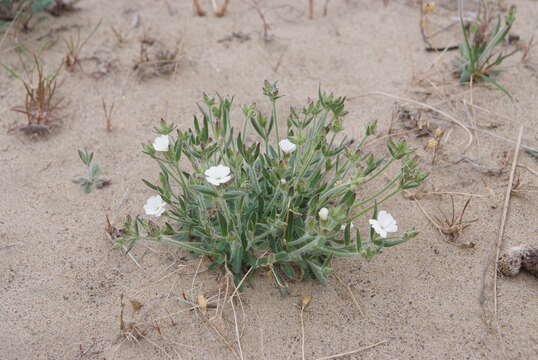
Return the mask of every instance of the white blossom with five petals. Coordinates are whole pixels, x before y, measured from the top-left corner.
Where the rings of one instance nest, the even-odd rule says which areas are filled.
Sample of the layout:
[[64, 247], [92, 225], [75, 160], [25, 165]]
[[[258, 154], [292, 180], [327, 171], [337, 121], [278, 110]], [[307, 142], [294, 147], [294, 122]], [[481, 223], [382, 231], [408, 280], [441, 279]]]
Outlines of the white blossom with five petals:
[[287, 154], [287, 153], [291, 153], [295, 151], [296, 149], [296, 145], [289, 140], [288, 139], [284, 139], [279, 142], [279, 146], [282, 151]]
[[380, 235], [382, 238], [386, 238], [388, 233], [394, 232], [398, 231], [398, 227], [396, 221], [391, 214], [383, 210], [378, 213], [377, 219], [370, 219], [369, 222], [372, 227], [376, 233]]
[[206, 180], [213, 185], [218, 186], [227, 182], [233, 177], [230, 174], [230, 168], [226, 166], [221, 165], [211, 167], [205, 171]]
[[153, 147], [156, 151], [160, 151], [163, 152], [168, 151], [169, 145], [169, 136], [167, 135], [159, 135], [161, 136], [156, 137], [153, 143]]
[[144, 206], [145, 214], [150, 215], [158, 217], [162, 215], [166, 209], [165, 208], [166, 204], [163, 200], [160, 195], [156, 195], [149, 198]]

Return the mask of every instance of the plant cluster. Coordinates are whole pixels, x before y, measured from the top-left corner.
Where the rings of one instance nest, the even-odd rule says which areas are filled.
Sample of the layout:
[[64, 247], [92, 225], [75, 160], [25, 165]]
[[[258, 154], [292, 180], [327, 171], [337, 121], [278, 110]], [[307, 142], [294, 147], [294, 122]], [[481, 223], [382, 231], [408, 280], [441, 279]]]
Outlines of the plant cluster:
[[[359, 143], [342, 138], [345, 98], [319, 92], [319, 99], [309, 103], [299, 111], [292, 108], [287, 121], [288, 128], [283, 139], [279, 127], [276, 103], [280, 96], [276, 83], [265, 82], [263, 90], [272, 105], [271, 115], [266, 116], [253, 105], [243, 106], [244, 122], [240, 131], [232, 127], [230, 115], [233, 99], [222, 97], [215, 98], [204, 95], [205, 111], [201, 106], [202, 118], [194, 117], [194, 128], [182, 131], [163, 121], [155, 130], [159, 135], [152, 144], [144, 144], [144, 152], [160, 165], [159, 185], [143, 180], [146, 185], [159, 194], [150, 198], [144, 207], [147, 215], [164, 216], [167, 220], [162, 226], [140, 217], [127, 217], [119, 244], [131, 248], [140, 239], [154, 240], [175, 245], [210, 259], [214, 268], [223, 268], [231, 271], [238, 283], [247, 271], [263, 268], [270, 270], [280, 288], [285, 290], [285, 281], [300, 278], [314, 278], [326, 283], [333, 257], [362, 255], [370, 259], [387, 247], [399, 244], [415, 236], [416, 232], [408, 230], [399, 235], [388, 236], [399, 228], [389, 212], [379, 211], [377, 207], [402, 190], [417, 187], [426, 177], [410, 157], [412, 151], [405, 142], [387, 141], [389, 159], [379, 159], [361, 149], [365, 140], [375, 132], [376, 122], [368, 123], [364, 136]], [[387, 168], [396, 163], [400, 165], [398, 174], [389, 182], [369, 194], [358, 192], [362, 187], [378, 178]], [[370, 224], [367, 238], [363, 238], [352, 222], [370, 213]], [[260, 141], [246, 143], [252, 131], [259, 136]], [[190, 168], [182, 167], [184, 159], [191, 164]]]
[[460, 2], [460, 19], [463, 35], [463, 41], [459, 47], [460, 57], [454, 62], [460, 83], [475, 82], [484, 80], [493, 84], [502, 91], [509, 96], [510, 95], [493, 77], [501, 71], [497, 67], [507, 58], [513, 55], [517, 50], [505, 54], [497, 49], [506, 41], [511, 28], [515, 21], [515, 7], [511, 7], [508, 11], [503, 22], [498, 15], [496, 25], [492, 28], [490, 25], [490, 19], [485, 19], [480, 22], [472, 22], [468, 25], [464, 24]]
[[57, 78], [60, 68], [49, 74], [45, 74], [43, 65], [35, 54], [33, 54], [34, 67], [30, 74], [27, 73], [29, 80], [25, 79], [13, 69], [3, 64], [1, 64], [9, 73], [12, 76], [20, 80], [24, 87], [26, 92], [24, 105], [12, 108], [15, 111], [24, 114], [27, 119], [27, 124], [19, 129], [25, 133], [32, 135], [49, 133], [51, 129], [59, 120], [57, 113], [61, 108], [63, 98], [57, 96]]
[[86, 193], [90, 193], [94, 185], [97, 189], [101, 189], [111, 184], [111, 180], [103, 176], [99, 175], [100, 170], [100, 166], [98, 162], [93, 162], [93, 158], [94, 154], [93, 152], [88, 153], [87, 149], [86, 151], [78, 150], [79, 156], [84, 165], [86, 165], [88, 169], [88, 176], [81, 176], [73, 179], [72, 181], [77, 184], [81, 185]]
[[179, 60], [178, 55], [180, 51], [180, 46], [179, 42], [173, 50], [168, 49], [165, 45], [153, 39], [149, 38], [140, 40], [140, 51], [139, 56], [135, 61], [133, 68], [138, 76], [140, 80], [146, 80], [153, 77], [166, 76], [174, 73], [177, 69]]

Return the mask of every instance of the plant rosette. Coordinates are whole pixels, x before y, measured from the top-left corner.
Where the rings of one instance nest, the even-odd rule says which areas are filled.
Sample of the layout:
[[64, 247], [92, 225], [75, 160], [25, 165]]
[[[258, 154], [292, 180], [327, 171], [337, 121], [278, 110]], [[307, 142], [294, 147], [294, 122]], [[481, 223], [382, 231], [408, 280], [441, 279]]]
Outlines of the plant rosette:
[[[351, 141], [342, 134], [346, 99], [319, 91], [319, 99], [298, 110], [292, 108], [288, 118], [286, 132], [280, 133], [276, 103], [280, 96], [276, 83], [265, 82], [263, 90], [272, 105], [271, 114], [265, 115], [253, 105], [242, 106], [244, 120], [240, 130], [232, 127], [230, 115], [232, 100], [228, 98], [203, 96], [206, 109], [201, 108], [201, 117], [194, 116], [193, 127], [185, 131], [175, 129], [174, 125], [162, 121], [155, 130], [158, 136], [152, 143], [144, 145], [144, 153], [156, 161], [160, 166], [159, 182], [142, 181], [157, 194], [149, 198], [143, 209], [148, 216], [161, 216], [160, 226], [142, 217], [127, 217], [118, 245], [127, 245], [129, 249], [140, 239], [158, 241], [184, 248], [196, 256], [206, 256], [214, 268], [230, 270], [238, 284], [245, 274], [260, 268], [270, 269], [279, 288], [285, 294], [287, 281], [299, 278], [327, 281], [333, 259], [340, 256], [363, 256], [370, 259], [385, 248], [399, 244], [415, 237], [417, 233], [411, 229], [398, 233], [397, 221], [386, 211], [377, 208], [403, 190], [419, 186], [426, 177], [411, 157], [412, 151], [406, 143], [389, 140], [387, 144], [388, 156], [384, 160], [363, 149], [364, 141], [375, 133], [376, 122], [369, 123], [361, 141]], [[366, 183], [378, 184], [379, 177], [390, 167], [400, 167], [395, 176], [369, 193], [359, 192]], [[352, 222], [363, 217], [370, 219], [366, 238]], [[259, 137], [255, 142], [246, 141], [247, 137]]]

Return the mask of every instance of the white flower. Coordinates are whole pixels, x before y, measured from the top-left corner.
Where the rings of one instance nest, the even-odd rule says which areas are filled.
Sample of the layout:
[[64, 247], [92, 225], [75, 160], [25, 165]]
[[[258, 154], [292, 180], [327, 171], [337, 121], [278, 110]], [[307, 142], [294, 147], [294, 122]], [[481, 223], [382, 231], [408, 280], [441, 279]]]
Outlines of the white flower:
[[219, 166], [214, 166], [205, 171], [206, 180], [213, 185], [218, 186], [227, 182], [233, 177], [230, 174], [230, 168], [226, 166], [222, 165], [217, 165]]
[[321, 208], [318, 214], [320, 219], [320, 220], [325, 221], [328, 219], [329, 211], [327, 208]]
[[144, 206], [145, 213], [148, 215], [151, 215], [159, 217], [166, 210], [165, 208], [166, 204], [162, 199], [160, 195], [156, 195], [149, 198]]
[[161, 136], [156, 137], [153, 143], [153, 148], [157, 151], [162, 151], [160, 152], [168, 151], [169, 145], [169, 136], [167, 135], [159, 135]]
[[296, 145], [287, 139], [284, 139], [279, 142], [279, 146], [281, 150], [285, 153], [291, 153], [295, 151], [296, 149]]
[[[341, 231], [345, 231], [345, 229], [347, 225], [345, 224], [344, 223], [341, 227]], [[350, 230], [354, 228], [354, 227], [353, 223], [350, 223]]]
[[280, 183], [284, 185], [285, 184], [287, 183], [286, 179], [282, 178], [280, 179]]
[[378, 235], [379, 234], [382, 238], [387, 238], [387, 233], [394, 232], [398, 231], [398, 227], [396, 221], [391, 214], [385, 211], [379, 211], [377, 219], [370, 219], [369, 222], [372, 227]]

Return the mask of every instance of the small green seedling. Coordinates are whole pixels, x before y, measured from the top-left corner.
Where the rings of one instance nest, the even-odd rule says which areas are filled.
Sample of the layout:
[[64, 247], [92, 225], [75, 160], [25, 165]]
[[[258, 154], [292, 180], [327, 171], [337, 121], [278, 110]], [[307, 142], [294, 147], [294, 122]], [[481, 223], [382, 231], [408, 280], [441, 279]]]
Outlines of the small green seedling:
[[88, 168], [88, 177], [81, 176], [73, 179], [73, 182], [82, 186], [83, 186], [85, 193], [90, 193], [94, 184], [97, 189], [101, 189], [111, 184], [111, 180], [103, 176], [99, 176], [100, 167], [97, 162], [92, 162], [94, 154], [93, 152], [88, 153], [87, 149], [86, 151], [78, 150], [78, 153], [81, 160]]
[[515, 7], [512, 7], [508, 10], [503, 23], [499, 15], [496, 25], [492, 31], [489, 30], [489, 21], [479, 22], [473, 22], [465, 26], [463, 19], [461, 1], [460, 3], [460, 21], [463, 33], [463, 41], [459, 47], [460, 54], [459, 58], [455, 60], [456, 72], [459, 76], [460, 83], [477, 82], [483, 80], [490, 82], [507, 95], [511, 97], [507, 90], [502, 87], [493, 77], [502, 71], [497, 68], [507, 58], [511, 56], [518, 51], [517, 49], [505, 55], [502, 51], [496, 51], [499, 46], [503, 44], [515, 20]]

